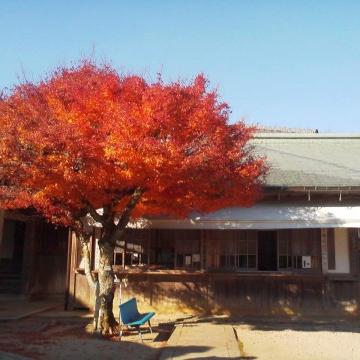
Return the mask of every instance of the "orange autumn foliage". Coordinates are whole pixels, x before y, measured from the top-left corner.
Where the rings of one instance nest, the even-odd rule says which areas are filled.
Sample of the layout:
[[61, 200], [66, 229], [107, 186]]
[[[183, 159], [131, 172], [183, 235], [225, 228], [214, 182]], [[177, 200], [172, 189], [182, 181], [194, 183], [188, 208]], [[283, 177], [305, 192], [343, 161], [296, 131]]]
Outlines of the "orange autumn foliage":
[[143, 77], [121, 75], [109, 66], [99, 66], [84, 60], [79, 65], [69, 68], [60, 68], [47, 78], [36, 84], [26, 82], [17, 86], [0, 100], [0, 209], [33, 208], [52, 222], [71, 226], [89, 205], [95, 209], [109, 207], [113, 214], [121, 213], [133, 188], [142, 188], [143, 194], [132, 214], [132, 218], [143, 216], [167, 216], [184, 217], [193, 211], [208, 212], [227, 206], [239, 205], [249, 206], [260, 196], [260, 181], [265, 171], [264, 159], [254, 157], [248, 143], [255, 130], [241, 122], [229, 125], [229, 108], [227, 104], [220, 102], [217, 93], [207, 89], [207, 79], [201, 74], [188, 84], [177, 82], [166, 84], [160, 79], [154, 82], [147, 82]]

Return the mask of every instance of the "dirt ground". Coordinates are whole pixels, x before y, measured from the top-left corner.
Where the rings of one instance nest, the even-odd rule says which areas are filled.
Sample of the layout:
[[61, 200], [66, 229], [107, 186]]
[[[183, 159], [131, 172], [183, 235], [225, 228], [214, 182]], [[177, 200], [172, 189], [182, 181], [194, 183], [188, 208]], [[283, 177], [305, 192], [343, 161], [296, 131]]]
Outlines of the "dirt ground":
[[330, 324], [319, 323], [295, 324], [290, 323], [270, 324], [262, 323], [244, 324], [236, 326], [236, 332], [240, 343], [241, 359], [268, 360], [360, 360], [360, 324], [357, 322], [339, 322]]
[[[41, 360], [50, 359], [64, 360], [75, 359], [79, 360], [92, 359], [132, 359], [145, 360], [158, 359], [161, 355], [174, 328], [174, 323], [184, 323], [189, 325], [185, 330], [209, 324], [221, 328], [225, 324], [230, 324], [235, 330], [239, 343], [241, 359], [255, 360], [360, 360], [360, 321], [332, 321], [290, 322], [249, 320], [245, 321], [235, 321], [225, 318], [189, 318], [163, 319], [159, 317], [153, 324], [154, 333], [145, 332], [143, 336], [144, 342], [140, 342], [137, 333], [129, 333], [120, 341], [117, 336], [110, 336], [105, 338], [92, 335], [84, 330], [92, 319], [74, 313], [72, 317], [67, 317], [66, 312], [55, 312], [56, 316], [50, 316], [46, 313], [16, 321], [0, 322], [0, 359], [12, 360], [29, 359]], [[188, 336], [184, 346], [176, 345], [176, 350], [188, 356], [192, 349], [200, 344], [197, 339], [201, 334], [196, 333], [196, 336]], [[15, 354], [19, 357], [6, 357], [6, 353]], [[222, 331], [214, 329], [215, 333], [220, 335]], [[217, 347], [215, 340], [211, 346]]]
[[[153, 334], [144, 331], [143, 338], [143, 343], [140, 342], [137, 333], [126, 333], [121, 342], [117, 336], [111, 336], [104, 338], [89, 334], [84, 330], [90, 319], [72, 318], [61, 318], [57, 319], [40, 317], [32, 317], [17, 321], [6, 322], [0, 323], [0, 351], [17, 355], [36, 360], [47, 359], [67, 360], [72, 359], [76, 359], [80, 360], [84, 359], [124, 359], [135, 358], [140, 360], [157, 359], [161, 351], [170, 335], [173, 328], [172, 324], [166, 323], [154, 324], [153, 329]], [[6, 357], [3, 352], [0, 358]]]

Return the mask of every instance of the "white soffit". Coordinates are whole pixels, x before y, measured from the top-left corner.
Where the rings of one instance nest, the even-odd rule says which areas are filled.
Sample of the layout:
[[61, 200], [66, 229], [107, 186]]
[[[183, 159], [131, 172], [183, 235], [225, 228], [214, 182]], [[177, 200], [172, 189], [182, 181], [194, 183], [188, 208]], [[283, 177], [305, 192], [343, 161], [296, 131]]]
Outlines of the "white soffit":
[[247, 208], [238, 208], [240, 207], [227, 208], [211, 213], [202, 215], [194, 214], [188, 219], [183, 220], [167, 219], [142, 219], [130, 225], [132, 227], [143, 228], [147, 227], [161, 229], [168, 229], [172, 228], [181, 229], [278, 229], [301, 228], [336, 228], [340, 227], [349, 228], [351, 227], [360, 228], [360, 206], [299, 206], [262, 204]]

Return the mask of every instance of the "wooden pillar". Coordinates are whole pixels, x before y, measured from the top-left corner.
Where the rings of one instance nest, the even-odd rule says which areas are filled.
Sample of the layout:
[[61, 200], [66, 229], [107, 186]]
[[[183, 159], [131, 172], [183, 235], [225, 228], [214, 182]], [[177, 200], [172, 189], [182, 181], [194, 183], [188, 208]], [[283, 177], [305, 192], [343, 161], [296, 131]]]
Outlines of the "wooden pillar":
[[328, 265], [328, 270], [335, 270], [336, 268], [336, 263], [335, 244], [335, 233], [334, 228], [330, 228], [327, 232], [327, 245]]
[[127, 242], [127, 237], [125, 237], [124, 242], [123, 256], [122, 258], [123, 263], [122, 265], [124, 271], [125, 269], [125, 262], [126, 258]]
[[171, 233], [173, 237], [174, 254], [174, 269], [178, 268], [177, 267], [177, 243], [176, 230], [174, 234], [174, 232]]
[[65, 301], [65, 310], [72, 310], [75, 304], [76, 290], [76, 272], [78, 253], [77, 239], [76, 238], [75, 233], [69, 230], [68, 244], [67, 263], [67, 278], [66, 282]]
[[321, 228], [321, 256], [322, 272], [323, 274], [327, 274], [328, 272], [328, 255], [327, 246], [328, 236], [328, 232], [326, 228]]
[[205, 242], [205, 238], [204, 240], [205, 233], [203, 229], [201, 229], [200, 232], [200, 270], [205, 270], [206, 265], [204, 261], [204, 256], [205, 252], [204, 250]]
[[360, 244], [358, 233], [358, 229], [356, 228], [351, 228], [347, 231], [349, 251], [350, 273], [355, 276], [359, 276], [360, 269], [359, 258], [359, 242]]
[[330, 282], [328, 276], [328, 247], [327, 249], [328, 241], [328, 229], [326, 228], [321, 228], [321, 256], [322, 272], [324, 276], [322, 281], [323, 287], [323, 297], [322, 302], [323, 300], [323, 306], [325, 309], [329, 308], [330, 304], [331, 296], [331, 289]]
[[147, 245], [147, 255], [148, 253], [147, 260], [147, 265], [150, 266], [150, 260], [151, 244], [152, 230], [150, 229], [149, 231], [148, 229]]
[[2, 248], [3, 232], [4, 224], [5, 212], [4, 210], [0, 210], [0, 252]]

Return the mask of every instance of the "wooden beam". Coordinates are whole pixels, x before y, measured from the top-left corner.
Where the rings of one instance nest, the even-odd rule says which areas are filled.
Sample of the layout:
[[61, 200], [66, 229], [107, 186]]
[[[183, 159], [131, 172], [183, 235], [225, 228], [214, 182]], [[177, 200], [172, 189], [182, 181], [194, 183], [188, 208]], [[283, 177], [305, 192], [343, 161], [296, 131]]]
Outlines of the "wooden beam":
[[6, 219], [18, 221], [22, 221], [24, 222], [38, 220], [39, 218], [39, 216], [30, 216], [19, 213], [15, 211], [6, 211]]

